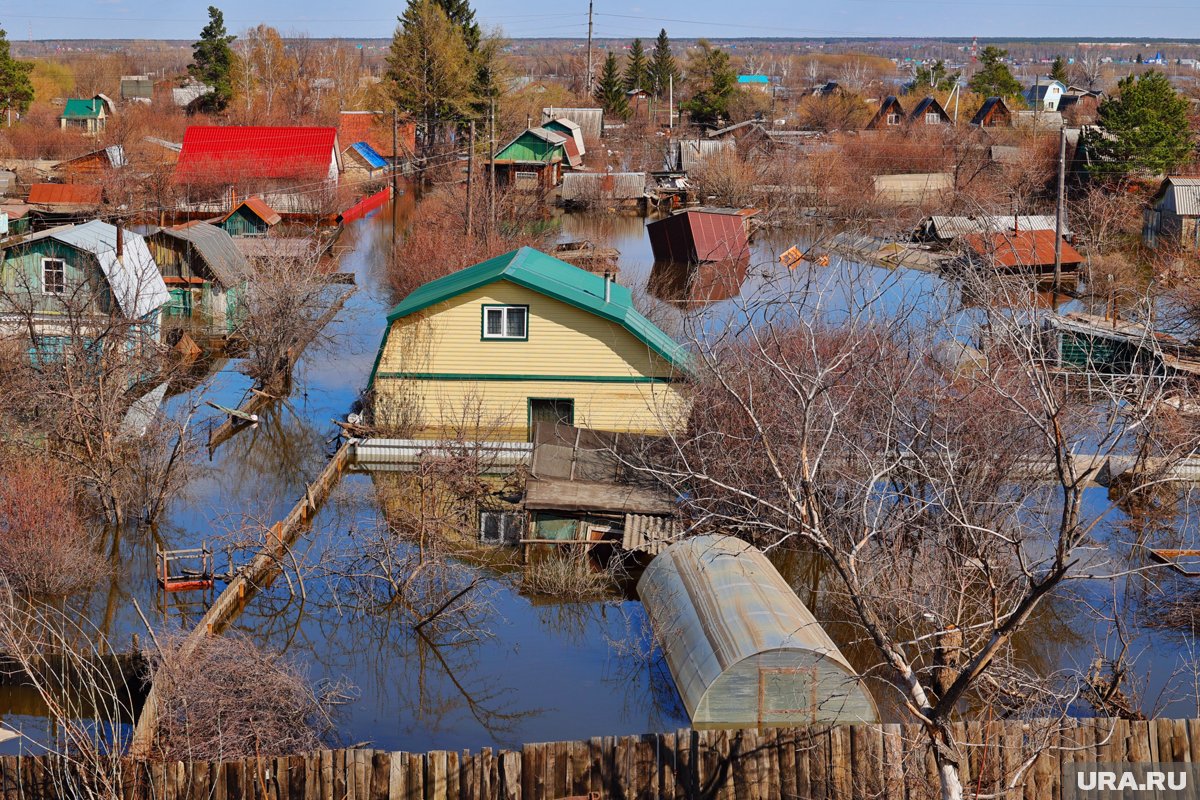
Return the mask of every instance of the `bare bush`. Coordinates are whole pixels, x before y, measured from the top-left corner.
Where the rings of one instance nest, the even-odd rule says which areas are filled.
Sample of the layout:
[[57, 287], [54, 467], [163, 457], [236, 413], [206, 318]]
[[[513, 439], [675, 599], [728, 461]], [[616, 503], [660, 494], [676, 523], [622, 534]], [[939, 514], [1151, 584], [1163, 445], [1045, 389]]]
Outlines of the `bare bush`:
[[152, 673], [160, 710], [155, 741], [157, 756], [168, 761], [220, 761], [264, 755], [279, 756], [320, 750], [335, 730], [331, 713], [336, 693], [315, 691], [299, 668], [279, 653], [265, 650], [243, 636], [208, 637], [182, 655], [183, 637], [168, 637], [155, 657]]
[[98, 551], [97, 538], [79, 515], [71, 485], [64, 477], [62, 469], [46, 461], [29, 458], [0, 459], [0, 573], [15, 590], [23, 594], [46, 596], [68, 595], [94, 586], [107, 572], [107, 564]]
[[521, 587], [523, 592], [534, 595], [542, 595], [568, 601], [578, 601], [598, 598], [608, 593], [613, 588], [613, 576], [609, 571], [596, 569], [586, 555], [572, 547], [572, 552], [567, 554], [554, 554], [528, 565], [522, 574]]
[[758, 205], [762, 199], [762, 169], [756, 161], [744, 158], [734, 151], [725, 151], [708, 158], [689, 174], [696, 193], [707, 202], [714, 205], [740, 208]]

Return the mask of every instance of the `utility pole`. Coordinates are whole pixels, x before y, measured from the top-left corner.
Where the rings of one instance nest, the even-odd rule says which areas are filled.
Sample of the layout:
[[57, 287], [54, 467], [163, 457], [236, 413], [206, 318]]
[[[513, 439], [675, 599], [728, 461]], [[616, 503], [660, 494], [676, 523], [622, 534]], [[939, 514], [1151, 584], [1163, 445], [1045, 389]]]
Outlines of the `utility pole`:
[[593, 47], [592, 43], [593, 37], [593, 1], [589, 0], [588, 23], [587, 50], [586, 83], [586, 93], [590, 99], [593, 93]]
[[1060, 142], [1058, 166], [1058, 177], [1056, 210], [1054, 284], [1055, 306], [1060, 286], [1062, 255], [1062, 240], [1064, 232], [1065, 200], [1065, 165], [1066, 143], [1066, 130], [1064, 126], [1060, 131]]
[[494, 160], [495, 152], [495, 101], [494, 95], [490, 98], [489, 121], [489, 167], [488, 190], [488, 230], [489, 236], [494, 232], [496, 224], [496, 190]]
[[673, 97], [673, 75], [669, 75], [669, 130], [673, 131], [674, 114]]
[[467, 206], [466, 213], [466, 233], [468, 237], [472, 237], [474, 232], [473, 221], [473, 195], [472, 191], [473, 185], [475, 145], [475, 134], [476, 130], [475, 121], [471, 120], [469, 124], [469, 140], [466, 197]]
[[392, 222], [391, 241], [394, 250], [397, 243], [398, 223], [398, 167], [397, 163], [398, 155], [398, 115], [397, 110], [393, 108], [392, 115], [392, 184]]

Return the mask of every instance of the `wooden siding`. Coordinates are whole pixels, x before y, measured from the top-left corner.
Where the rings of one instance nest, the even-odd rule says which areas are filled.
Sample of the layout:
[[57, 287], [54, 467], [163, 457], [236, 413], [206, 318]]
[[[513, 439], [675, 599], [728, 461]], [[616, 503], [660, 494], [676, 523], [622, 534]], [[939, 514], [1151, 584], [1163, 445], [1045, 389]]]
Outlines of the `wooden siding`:
[[268, 231], [267, 224], [245, 208], [241, 207], [219, 225], [232, 236], [250, 236], [265, 235]]
[[[528, 434], [528, 399], [533, 398], [574, 399], [576, 424], [606, 430], [659, 432], [682, 411], [683, 403], [673, 367], [620, 325], [506, 281], [499, 281], [394, 323], [380, 360], [375, 387], [382, 406], [408, 401], [418, 408], [426, 435], [462, 420], [464, 409], [478, 407], [483, 424], [501, 426], [501, 439], [525, 439]], [[482, 308], [486, 305], [529, 305], [528, 340], [482, 340]]]
[[[68, 305], [88, 301], [85, 311], [107, 315], [112, 307], [112, 299], [108, 286], [92, 256], [52, 239], [41, 239], [6, 251], [2, 267], [4, 294], [20, 299], [23, 309], [28, 310], [32, 299], [32, 309], [39, 314], [61, 315], [66, 313]], [[65, 261], [65, 278], [66, 292], [62, 295], [48, 295], [43, 293], [42, 258], [59, 258]]]

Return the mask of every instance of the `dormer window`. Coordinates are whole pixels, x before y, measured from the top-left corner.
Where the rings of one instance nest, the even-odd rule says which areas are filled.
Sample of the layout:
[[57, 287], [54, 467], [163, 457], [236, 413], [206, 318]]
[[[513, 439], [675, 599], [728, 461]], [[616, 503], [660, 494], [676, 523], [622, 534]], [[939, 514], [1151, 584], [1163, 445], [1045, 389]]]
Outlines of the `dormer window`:
[[901, 124], [901, 114], [894, 112], [892, 112], [887, 115], [887, 119], [886, 124], [889, 126], [897, 126]]
[[928, 111], [925, 115], [925, 123], [928, 125], [935, 125], [940, 124], [941, 120], [940, 115], [935, 111]]
[[482, 338], [489, 340], [526, 340], [528, 336], [528, 306], [501, 306], [487, 305], [483, 307]]

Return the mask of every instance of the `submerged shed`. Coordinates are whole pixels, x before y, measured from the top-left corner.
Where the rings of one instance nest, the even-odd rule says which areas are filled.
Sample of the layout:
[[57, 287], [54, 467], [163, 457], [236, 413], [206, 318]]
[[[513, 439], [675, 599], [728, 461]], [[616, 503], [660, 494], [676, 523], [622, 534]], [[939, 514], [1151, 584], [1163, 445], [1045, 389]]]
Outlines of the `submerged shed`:
[[703, 534], [672, 544], [653, 560], [638, 583], [638, 591], [693, 726], [718, 727], [773, 726], [815, 722], [878, 722], [878, 712], [872, 696], [828, 635], [761, 551], [733, 537]]

